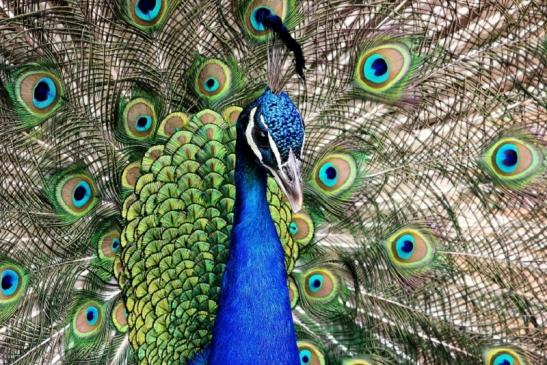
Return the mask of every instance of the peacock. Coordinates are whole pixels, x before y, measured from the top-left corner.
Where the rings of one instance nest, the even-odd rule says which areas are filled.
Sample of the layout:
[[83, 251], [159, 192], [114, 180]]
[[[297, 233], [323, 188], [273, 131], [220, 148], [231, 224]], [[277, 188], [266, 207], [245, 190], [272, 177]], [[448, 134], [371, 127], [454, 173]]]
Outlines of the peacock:
[[545, 244], [547, 240], [547, 88], [547, 4], [536, 0], [378, 1], [300, 0], [3, 0], [0, 9], [0, 364], [190, 364], [362, 365], [433, 364], [537, 365], [547, 363], [547, 292]]

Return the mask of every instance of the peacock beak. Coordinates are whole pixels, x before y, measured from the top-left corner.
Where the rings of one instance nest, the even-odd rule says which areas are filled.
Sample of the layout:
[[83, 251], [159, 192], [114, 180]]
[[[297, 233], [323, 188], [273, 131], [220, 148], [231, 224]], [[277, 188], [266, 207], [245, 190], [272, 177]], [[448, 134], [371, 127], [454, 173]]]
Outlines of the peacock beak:
[[288, 160], [277, 170], [271, 172], [272, 174], [279, 185], [290, 202], [293, 213], [297, 213], [302, 209], [303, 201], [303, 196], [301, 172], [301, 162], [297, 159], [292, 150], [291, 149]]

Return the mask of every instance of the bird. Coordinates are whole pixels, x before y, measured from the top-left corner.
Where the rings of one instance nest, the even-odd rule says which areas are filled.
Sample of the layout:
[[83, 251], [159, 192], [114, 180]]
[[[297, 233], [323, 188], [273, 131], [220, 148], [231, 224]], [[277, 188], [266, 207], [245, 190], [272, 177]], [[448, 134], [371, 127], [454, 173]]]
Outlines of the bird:
[[41, 0], [0, 1], [0, 364], [298, 364], [302, 365], [445, 364], [529, 365], [547, 363], [545, 328], [547, 295], [545, 253], [547, 210], [546, 5], [534, 0], [435, 1], [243, 0]]

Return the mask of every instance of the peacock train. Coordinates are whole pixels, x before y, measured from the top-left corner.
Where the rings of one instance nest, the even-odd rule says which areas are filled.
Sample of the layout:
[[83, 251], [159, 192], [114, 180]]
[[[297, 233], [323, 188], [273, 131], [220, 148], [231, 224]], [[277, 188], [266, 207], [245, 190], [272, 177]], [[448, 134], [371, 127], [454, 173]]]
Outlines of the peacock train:
[[547, 365], [547, 291], [545, 243], [547, 239], [547, 4], [538, 0], [31, 0], [2, 0], [0, 12], [0, 364], [180, 365], [444, 365]]

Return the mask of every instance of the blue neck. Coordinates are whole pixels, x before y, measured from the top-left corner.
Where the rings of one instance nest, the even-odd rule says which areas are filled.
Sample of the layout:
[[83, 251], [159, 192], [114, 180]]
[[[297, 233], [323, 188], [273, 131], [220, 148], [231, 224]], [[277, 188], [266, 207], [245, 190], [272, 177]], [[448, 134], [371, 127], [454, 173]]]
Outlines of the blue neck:
[[230, 252], [222, 283], [218, 311], [213, 332], [213, 337], [209, 359], [209, 365], [225, 364], [263, 364], [296, 365], [300, 363], [290, 305], [283, 249], [270, 214], [266, 194], [266, 172], [256, 163], [250, 148], [238, 138], [236, 153], [237, 157], [235, 175], [236, 191], [235, 214], [231, 237]]

